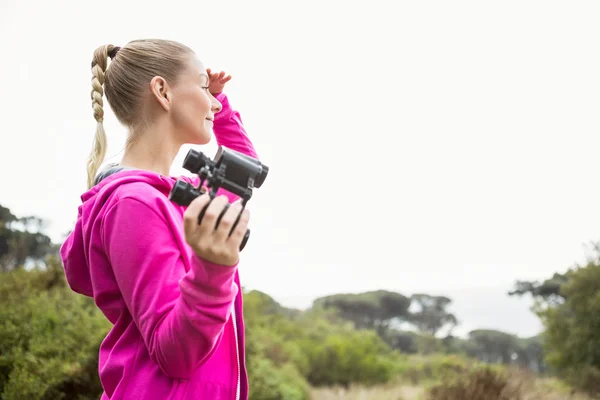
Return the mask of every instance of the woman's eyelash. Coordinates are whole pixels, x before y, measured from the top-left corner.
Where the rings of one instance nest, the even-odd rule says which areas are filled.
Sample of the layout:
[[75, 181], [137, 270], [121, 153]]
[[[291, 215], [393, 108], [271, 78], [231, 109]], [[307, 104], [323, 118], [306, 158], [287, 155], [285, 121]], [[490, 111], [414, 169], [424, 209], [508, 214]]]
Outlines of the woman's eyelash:
[[202, 89], [207, 90], [210, 88], [207, 86], [206, 87], [202, 87]]

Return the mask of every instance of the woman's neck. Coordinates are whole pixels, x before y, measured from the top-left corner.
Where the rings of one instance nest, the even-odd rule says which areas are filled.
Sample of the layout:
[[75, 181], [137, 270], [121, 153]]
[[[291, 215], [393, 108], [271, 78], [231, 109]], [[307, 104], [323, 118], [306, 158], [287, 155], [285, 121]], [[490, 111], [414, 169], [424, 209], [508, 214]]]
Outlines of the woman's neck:
[[170, 175], [171, 166], [182, 145], [169, 140], [174, 136], [166, 134], [168, 127], [153, 126], [141, 132], [134, 132], [130, 133], [134, 139], [127, 146], [120, 164], [125, 167], [145, 170], [168, 176]]

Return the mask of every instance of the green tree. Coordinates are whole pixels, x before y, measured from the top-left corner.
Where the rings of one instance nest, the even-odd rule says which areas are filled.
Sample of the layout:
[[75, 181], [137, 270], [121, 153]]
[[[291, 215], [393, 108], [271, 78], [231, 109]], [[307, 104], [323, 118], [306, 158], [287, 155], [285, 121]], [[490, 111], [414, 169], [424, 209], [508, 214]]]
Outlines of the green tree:
[[555, 273], [551, 278], [543, 281], [544, 282], [532, 281], [516, 281], [514, 290], [509, 292], [509, 296], [522, 296], [528, 294], [549, 303], [559, 303], [564, 300], [563, 294], [561, 294], [561, 286], [567, 282], [567, 277], [563, 274]]
[[58, 248], [43, 231], [45, 225], [45, 221], [38, 217], [34, 216], [17, 217], [7, 208], [0, 205], [0, 271], [6, 271], [23, 266], [27, 259], [38, 262], [43, 261], [46, 256], [57, 253]]
[[77, 295], [68, 288], [60, 261], [55, 258], [49, 258], [45, 269], [27, 271], [22, 268], [3, 273], [0, 280], [0, 399], [73, 399], [78, 400], [97, 399], [102, 391], [97, 371], [99, 345], [110, 327], [109, 323], [94, 304], [92, 299]]
[[339, 314], [343, 318], [353, 322], [357, 329], [375, 329], [382, 338], [390, 324], [395, 321], [406, 321], [409, 317], [409, 310], [411, 299], [398, 293], [381, 290], [356, 294], [339, 294], [323, 297], [316, 300], [313, 304], [313, 308], [334, 308]]
[[469, 350], [469, 355], [473, 356], [482, 361], [488, 363], [493, 363], [510, 364], [517, 358], [520, 350], [519, 346], [518, 337], [507, 333], [494, 330], [485, 330], [474, 330], [469, 333], [469, 339], [473, 345]]
[[409, 331], [405, 331], [393, 329], [388, 329], [383, 338], [382, 338], [389, 346], [402, 352], [408, 354], [414, 354], [418, 352], [418, 334], [414, 332]]
[[413, 294], [411, 299], [417, 310], [410, 313], [410, 322], [417, 327], [420, 331], [429, 335], [434, 336], [443, 328], [447, 326], [450, 332], [458, 323], [457, 318], [446, 309], [453, 302], [450, 298], [442, 296], [434, 296], [426, 294]]
[[537, 300], [533, 309], [541, 319], [545, 328], [542, 338], [543, 348], [548, 365], [561, 375], [566, 377], [573, 384], [585, 390], [594, 395], [600, 396], [600, 252], [598, 244], [593, 244], [592, 249], [592, 254], [585, 265], [572, 267], [565, 274], [556, 274], [553, 279], [559, 278], [560, 283], [555, 293], [549, 296], [546, 291], [533, 290], [528, 292]]
[[537, 373], [546, 372], [547, 368], [544, 358], [542, 339], [540, 335], [534, 336], [534, 337], [518, 339], [519, 346], [518, 347], [518, 363], [523, 366], [524, 366]]

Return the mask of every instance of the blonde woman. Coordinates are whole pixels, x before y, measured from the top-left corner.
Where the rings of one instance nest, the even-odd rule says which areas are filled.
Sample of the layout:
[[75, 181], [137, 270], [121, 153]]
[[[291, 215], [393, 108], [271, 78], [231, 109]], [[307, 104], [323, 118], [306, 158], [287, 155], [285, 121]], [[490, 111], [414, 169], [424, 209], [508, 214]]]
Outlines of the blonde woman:
[[[205, 68], [191, 49], [177, 42], [162, 40], [134, 40], [121, 48], [111, 45], [100, 46], [94, 53], [92, 64], [92, 106], [97, 125], [93, 148], [88, 165], [88, 191], [83, 195], [75, 228], [61, 247], [66, 276], [72, 291], [91, 297], [113, 326], [100, 347], [99, 374], [104, 391], [101, 399], [248, 399], [248, 384], [245, 366], [241, 287], [238, 274], [239, 246], [248, 225], [249, 215], [232, 194], [222, 190], [212, 202], [207, 194], [198, 197], [186, 209], [168, 201], [168, 195], [176, 180], [168, 172], [182, 144], [207, 144], [214, 132], [218, 144], [254, 157], [256, 152], [243, 127], [239, 113], [232, 109], [223, 89], [231, 76]], [[97, 171], [105, 156], [106, 138], [102, 123], [104, 114], [103, 93], [117, 118], [128, 130], [127, 146], [120, 164], [99, 175]], [[233, 203], [217, 225], [216, 220], [227, 203]], [[197, 216], [208, 203], [208, 208], [200, 225]], [[239, 222], [230, 236], [230, 230], [239, 215]]]

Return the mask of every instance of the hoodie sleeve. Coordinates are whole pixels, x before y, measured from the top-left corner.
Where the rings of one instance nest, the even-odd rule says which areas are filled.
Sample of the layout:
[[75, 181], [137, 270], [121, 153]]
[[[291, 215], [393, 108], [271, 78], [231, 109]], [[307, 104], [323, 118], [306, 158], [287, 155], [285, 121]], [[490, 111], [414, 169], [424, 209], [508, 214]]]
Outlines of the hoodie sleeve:
[[169, 377], [180, 379], [188, 379], [196, 368], [211, 356], [220, 340], [234, 300], [238, 292], [238, 288], [234, 281], [236, 266], [229, 267], [217, 265], [204, 261], [194, 255], [191, 260], [191, 268], [186, 272], [183, 256], [171, 224], [167, 217], [136, 198], [125, 197], [116, 202], [106, 214], [103, 225], [102, 239], [124, 301], [147, 346], [150, 356]]
[[[222, 110], [215, 115], [213, 129], [218, 145], [223, 146], [241, 153], [258, 159], [255, 149], [243, 125], [240, 114], [232, 108], [226, 95], [223, 92], [216, 95], [215, 97], [222, 105]], [[231, 203], [235, 201], [240, 197], [223, 189], [219, 189], [217, 195], [225, 194]]]
[[258, 158], [257, 154], [251, 141], [243, 125], [241, 118], [240, 113], [232, 108], [226, 95], [222, 92], [215, 96], [218, 101], [222, 104], [222, 110], [215, 114], [213, 130], [218, 144], [252, 157]]

